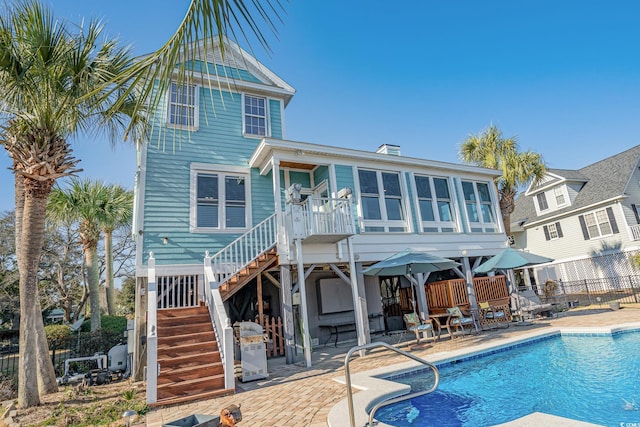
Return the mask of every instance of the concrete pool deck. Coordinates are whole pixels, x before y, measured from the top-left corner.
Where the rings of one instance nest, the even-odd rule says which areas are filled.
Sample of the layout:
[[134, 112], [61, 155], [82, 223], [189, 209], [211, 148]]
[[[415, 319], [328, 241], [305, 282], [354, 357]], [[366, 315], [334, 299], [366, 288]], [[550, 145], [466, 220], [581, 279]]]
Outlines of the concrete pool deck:
[[[243, 419], [238, 426], [257, 427], [326, 427], [329, 413], [334, 406], [346, 397], [346, 387], [335, 379], [344, 376], [344, 356], [355, 343], [349, 342], [334, 346], [315, 348], [312, 354], [313, 367], [305, 368], [302, 355], [296, 364], [286, 365], [283, 358], [276, 358], [268, 361], [269, 378], [247, 383], [238, 383], [235, 395], [154, 410], [146, 415], [146, 425], [159, 427], [164, 423], [182, 418], [192, 414], [204, 414], [217, 415], [224, 406], [231, 404], [241, 404]], [[636, 306], [613, 311], [607, 308], [588, 310], [572, 310], [557, 318], [540, 319], [527, 326], [515, 326], [454, 339], [445, 338], [437, 343], [416, 347], [410, 350], [414, 354], [427, 360], [436, 353], [457, 351], [501, 339], [523, 336], [535, 331], [568, 327], [602, 327], [635, 322], [640, 322], [640, 307]], [[405, 362], [406, 358], [383, 349], [369, 351], [365, 357], [353, 357], [350, 366], [353, 374]], [[372, 341], [386, 341], [407, 351], [415, 342], [415, 337], [406, 333], [398, 343], [398, 336], [373, 336]], [[512, 425], [540, 425], [535, 421], [540, 414], [533, 414]], [[567, 425], [549, 418], [544, 421], [544, 425]], [[349, 426], [349, 415], [344, 413], [344, 425]]]

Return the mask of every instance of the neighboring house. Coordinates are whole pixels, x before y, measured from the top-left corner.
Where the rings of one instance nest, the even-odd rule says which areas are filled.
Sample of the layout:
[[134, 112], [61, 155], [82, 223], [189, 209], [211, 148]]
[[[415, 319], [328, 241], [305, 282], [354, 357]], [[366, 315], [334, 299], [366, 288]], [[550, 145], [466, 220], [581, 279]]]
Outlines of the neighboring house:
[[518, 197], [515, 209], [511, 216], [511, 227], [516, 247], [554, 259], [554, 262], [528, 269], [528, 274], [520, 274], [520, 278], [526, 282], [535, 280], [539, 288], [547, 279], [573, 282], [588, 279], [604, 279], [638, 274], [638, 270], [630, 261], [630, 256], [636, 253], [640, 246], [640, 145], [577, 170], [548, 169], [545, 178]]
[[[371, 332], [385, 331], [385, 307], [379, 277], [363, 276], [362, 269], [409, 247], [459, 261], [462, 266], [446, 278], [458, 276], [471, 283], [473, 266], [507, 246], [493, 179], [500, 173], [489, 169], [401, 156], [399, 145], [384, 145], [373, 152], [285, 139], [285, 108], [296, 91], [236, 44], [228, 44], [224, 63], [217, 57], [195, 55], [196, 64], [216, 62], [217, 75], [207, 81], [197, 74], [187, 86], [171, 85], [166, 103], [157, 114], [150, 142], [139, 145], [139, 162], [136, 183], [134, 231], [137, 241], [137, 341], [138, 365], [146, 349], [149, 403], [191, 400], [189, 393], [202, 397], [216, 395], [207, 391], [218, 386], [223, 393], [233, 391], [233, 331], [229, 325], [242, 320], [282, 318], [282, 336], [287, 362], [292, 363], [300, 350], [309, 366], [311, 346], [327, 342], [334, 327], [346, 326], [339, 336], [368, 343]], [[195, 352], [204, 354], [211, 349], [190, 335], [200, 334], [218, 354], [195, 372], [173, 362], [182, 358], [195, 364]], [[426, 306], [424, 287], [417, 286], [419, 305]], [[184, 316], [176, 314], [179, 307], [195, 307]], [[216, 333], [203, 330], [210, 327], [212, 318]]]

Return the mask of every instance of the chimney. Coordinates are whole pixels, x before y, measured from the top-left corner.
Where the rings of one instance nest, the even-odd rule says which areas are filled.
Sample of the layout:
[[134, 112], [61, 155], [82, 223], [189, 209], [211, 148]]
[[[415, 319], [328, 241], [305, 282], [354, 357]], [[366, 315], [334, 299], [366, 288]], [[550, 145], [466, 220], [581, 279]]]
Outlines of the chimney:
[[375, 153], [394, 155], [399, 156], [401, 155], [400, 150], [400, 146], [391, 144], [381, 144]]

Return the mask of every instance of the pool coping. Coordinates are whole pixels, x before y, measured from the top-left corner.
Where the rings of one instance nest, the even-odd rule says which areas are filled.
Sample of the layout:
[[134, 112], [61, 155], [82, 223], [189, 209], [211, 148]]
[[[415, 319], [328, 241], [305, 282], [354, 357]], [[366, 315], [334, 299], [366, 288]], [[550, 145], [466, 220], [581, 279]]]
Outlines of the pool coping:
[[[382, 378], [394, 375], [402, 375], [417, 369], [423, 369], [424, 365], [412, 361], [361, 372], [352, 375], [351, 380], [352, 386], [360, 391], [353, 394], [354, 415], [356, 426], [364, 426], [368, 421], [370, 409], [379, 402], [409, 393], [410, 386]], [[440, 352], [428, 356], [428, 362], [435, 364], [441, 364], [461, 360], [537, 340], [549, 338], [556, 335], [583, 335], [592, 336], [605, 334], [609, 335], [631, 330], [640, 329], [640, 321], [604, 327], [555, 327], [529, 332], [514, 337], [504, 338], [462, 349]], [[348, 402], [345, 398], [332, 407], [327, 418], [328, 427], [345, 427], [344, 421], [349, 417]], [[542, 413], [534, 413], [500, 425], [505, 426], [514, 426], [537, 425], [531, 423], [551, 415]], [[562, 418], [572, 425], [595, 426], [593, 424]], [[333, 378], [337, 383], [346, 384], [345, 376]], [[382, 422], [378, 422], [377, 427], [393, 427]]]

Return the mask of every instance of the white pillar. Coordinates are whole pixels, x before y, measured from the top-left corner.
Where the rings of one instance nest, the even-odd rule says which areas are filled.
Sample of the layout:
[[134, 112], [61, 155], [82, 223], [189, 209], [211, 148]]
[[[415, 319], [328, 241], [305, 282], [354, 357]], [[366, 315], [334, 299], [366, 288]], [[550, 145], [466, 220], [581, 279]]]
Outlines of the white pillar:
[[308, 322], [307, 303], [304, 268], [302, 250], [302, 243], [300, 238], [295, 238], [297, 261], [298, 279], [298, 283], [301, 299], [302, 335], [306, 365], [307, 367], [311, 367], [312, 365], [311, 361], [309, 321]]
[[365, 328], [365, 321], [368, 327], [368, 321], [365, 298], [361, 298], [359, 290], [358, 279], [359, 274], [356, 269], [351, 238], [347, 238], [347, 244], [349, 256], [349, 263], [351, 287], [355, 313], [354, 312], [355, 317], [358, 345], [362, 345], [366, 344], [368, 340], [368, 335], [367, 328]]

